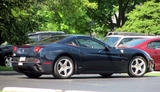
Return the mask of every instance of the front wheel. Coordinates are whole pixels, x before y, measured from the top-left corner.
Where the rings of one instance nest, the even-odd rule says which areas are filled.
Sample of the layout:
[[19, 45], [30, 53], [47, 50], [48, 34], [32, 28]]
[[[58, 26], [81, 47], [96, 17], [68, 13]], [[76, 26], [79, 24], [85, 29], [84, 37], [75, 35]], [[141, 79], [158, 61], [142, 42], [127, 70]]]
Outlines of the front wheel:
[[141, 77], [146, 73], [147, 69], [147, 65], [146, 61], [143, 57], [139, 56], [137, 56], [133, 58], [129, 63], [129, 68], [128, 73], [130, 77]]
[[72, 73], [73, 75], [74, 67], [73, 60], [70, 58], [66, 56], [64, 56], [60, 57], [55, 63], [54, 66], [53, 70], [54, 68], [53, 72], [53, 76], [56, 78], [60, 78], [63, 79], [71, 77]]

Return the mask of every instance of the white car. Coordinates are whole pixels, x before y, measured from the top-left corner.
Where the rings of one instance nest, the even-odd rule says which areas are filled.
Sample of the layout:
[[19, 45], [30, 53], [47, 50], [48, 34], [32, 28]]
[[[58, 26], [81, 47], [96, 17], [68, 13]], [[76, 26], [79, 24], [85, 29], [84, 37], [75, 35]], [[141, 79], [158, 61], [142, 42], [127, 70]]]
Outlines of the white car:
[[103, 42], [112, 47], [118, 47], [125, 43], [135, 39], [151, 38], [155, 38], [157, 36], [145, 36], [144, 34], [132, 33], [128, 33], [118, 32], [116, 32], [114, 33], [111, 34], [110, 32], [109, 35], [108, 35], [104, 38]]

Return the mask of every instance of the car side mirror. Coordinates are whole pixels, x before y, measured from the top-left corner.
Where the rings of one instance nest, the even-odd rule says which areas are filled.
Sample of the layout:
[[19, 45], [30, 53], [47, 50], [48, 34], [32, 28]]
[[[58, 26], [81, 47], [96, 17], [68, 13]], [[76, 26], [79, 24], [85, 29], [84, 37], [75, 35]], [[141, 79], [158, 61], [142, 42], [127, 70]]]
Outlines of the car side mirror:
[[107, 45], [105, 45], [105, 49], [108, 51], [109, 51], [111, 47]]

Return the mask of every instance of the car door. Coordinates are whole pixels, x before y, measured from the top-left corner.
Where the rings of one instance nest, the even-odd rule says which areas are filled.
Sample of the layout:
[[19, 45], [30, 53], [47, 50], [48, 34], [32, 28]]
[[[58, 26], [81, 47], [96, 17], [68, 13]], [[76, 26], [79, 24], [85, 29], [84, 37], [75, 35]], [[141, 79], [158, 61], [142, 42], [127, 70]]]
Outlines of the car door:
[[154, 60], [155, 64], [155, 68], [156, 70], [160, 70], [160, 40], [156, 40], [158, 41], [153, 41], [149, 42], [147, 48], [148, 48], [147, 51], [151, 56]]
[[92, 39], [88, 38], [84, 38], [84, 37], [82, 38], [78, 38], [77, 41], [79, 43], [80, 49], [81, 62], [85, 70], [92, 72], [101, 71], [110, 71], [111, 67], [110, 59], [108, 55], [109, 53], [106, 49], [105, 51], [105, 47], [104, 44], [101, 43], [97, 40]]

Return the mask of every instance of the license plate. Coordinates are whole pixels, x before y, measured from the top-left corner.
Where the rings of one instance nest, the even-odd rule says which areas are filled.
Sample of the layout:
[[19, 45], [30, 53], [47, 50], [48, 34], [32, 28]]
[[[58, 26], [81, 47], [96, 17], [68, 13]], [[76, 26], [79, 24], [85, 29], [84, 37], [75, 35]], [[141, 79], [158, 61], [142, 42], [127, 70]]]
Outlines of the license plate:
[[20, 66], [23, 66], [23, 63], [22, 62], [18, 62], [19, 67]]
[[20, 57], [20, 60], [18, 61], [25, 61], [26, 59], [26, 57]]

